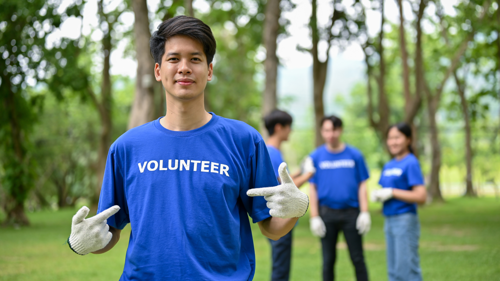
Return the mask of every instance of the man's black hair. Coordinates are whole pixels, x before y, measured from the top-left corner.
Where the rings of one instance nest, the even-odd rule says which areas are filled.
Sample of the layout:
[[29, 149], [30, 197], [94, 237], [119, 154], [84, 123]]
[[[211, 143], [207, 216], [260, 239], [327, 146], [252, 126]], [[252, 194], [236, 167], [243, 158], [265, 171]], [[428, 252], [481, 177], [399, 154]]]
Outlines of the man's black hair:
[[273, 135], [276, 124], [279, 124], [283, 126], [291, 125], [293, 121], [293, 119], [291, 115], [284, 111], [279, 110], [275, 109], [266, 116], [264, 117], [264, 121], [266, 129], [268, 130], [269, 136]]
[[334, 130], [335, 129], [342, 128], [343, 124], [342, 120], [338, 117], [334, 115], [329, 116], [323, 117], [320, 123], [320, 128], [322, 127], [325, 121], [329, 120], [332, 122]]
[[196, 18], [184, 16], [177, 16], [161, 23], [156, 31], [152, 35], [150, 41], [150, 51], [155, 63], [161, 64], [161, 60], [164, 54], [166, 41], [170, 38], [177, 35], [185, 35], [201, 43], [205, 54], [207, 58], [207, 64], [211, 63], [215, 54], [216, 48], [216, 42], [209, 26], [204, 23], [200, 20]]

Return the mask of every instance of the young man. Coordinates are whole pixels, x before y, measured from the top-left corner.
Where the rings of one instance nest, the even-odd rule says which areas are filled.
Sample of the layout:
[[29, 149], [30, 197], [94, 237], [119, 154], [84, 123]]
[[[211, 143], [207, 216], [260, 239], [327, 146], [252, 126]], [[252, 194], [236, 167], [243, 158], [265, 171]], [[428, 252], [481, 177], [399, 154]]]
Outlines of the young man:
[[[286, 112], [276, 109], [275, 109], [264, 118], [264, 123], [269, 135], [269, 137], [266, 143], [269, 154], [274, 170], [276, 178], [279, 179], [279, 171], [278, 171], [280, 164], [284, 162], [280, 150], [282, 142], [287, 141], [289, 137], [293, 120], [291, 116]], [[272, 272], [271, 281], [289, 281], [291, 258], [292, 235], [293, 229], [290, 232], [278, 240], [269, 239], [272, 250]], [[303, 174], [299, 172], [292, 176], [292, 178], [296, 186], [299, 187], [314, 175], [314, 167], [311, 165], [305, 165]]]
[[106, 253], [119, 241], [121, 230], [130, 222], [131, 232], [123, 273], [120, 280], [252, 280], [255, 269], [255, 257], [248, 215], [258, 224], [262, 233], [272, 239], [278, 239], [290, 231], [296, 222], [307, 210], [308, 197], [296, 188], [286, 170], [286, 164], [282, 163], [280, 170], [282, 184], [278, 185], [265, 144], [258, 132], [245, 123], [216, 116], [204, 110], [204, 90], [213, 73], [212, 60], [215, 52], [216, 42], [209, 27], [199, 20], [191, 17], [180, 16], [163, 22], [153, 34], [150, 43], [151, 52], [156, 62], [154, 72], [157, 81], [161, 81], [165, 89], [167, 110], [166, 116], [128, 131], [111, 146], [108, 156], [97, 215], [89, 219], [85, 219], [89, 211], [85, 206], [73, 217], [72, 231], [68, 243], [77, 254]]
[[342, 128], [342, 120], [335, 116], [324, 117], [321, 123], [321, 134], [326, 144], [316, 149], [310, 156], [316, 169], [316, 173], [311, 180], [310, 190], [311, 210], [310, 228], [314, 235], [321, 237], [323, 260], [323, 281], [329, 281], [334, 280], [334, 266], [336, 258], [336, 245], [339, 232], [343, 232], [355, 270], [357, 281], [368, 280], [368, 276], [363, 254], [362, 235], [367, 233], [370, 229], [371, 221], [368, 209], [366, 182], [369, 176], [362, 154], [356, 149], [341, 142]]

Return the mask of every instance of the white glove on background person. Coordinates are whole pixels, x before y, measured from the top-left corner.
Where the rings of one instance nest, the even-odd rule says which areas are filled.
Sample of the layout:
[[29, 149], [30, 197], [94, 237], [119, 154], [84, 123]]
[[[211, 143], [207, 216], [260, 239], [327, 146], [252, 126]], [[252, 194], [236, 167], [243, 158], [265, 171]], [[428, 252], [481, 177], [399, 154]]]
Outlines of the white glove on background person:
[[316, 171], [316, 167], [315, 169], [313, 161], [311, 157], [308, 157], [304, 160], [303, 165], [303, 173], [313, 173], [313, 175]]
[[323, 238], [326, 234], [326, 227], [323, 221], [320, 216], [315, 216], [317, 217], [312, 217], [310, 220], [310, 229], [313, 235], [318, 237]]
[[356, 227], [360, 235], [363, 235], [369, 232], [371, 225], [371, 220], [370, 213], [368, 212], [361, 212], [358, 216], [356, 223]]
[[267, 202], [267, 206], [270, 210], [269, 214], [273, 217], [288, 218], [302, 217], [306, 212], [309, 204], [309, 200], [308, 196], [297, 188], [290, 176], [287, 170], [287, 165], [283, 162], [279, 167], [278, 171], [281, 180], [281, 184], [273, 187], [257, 188], [253, 188], [247, 191], [248, 197], [263, 196]]
[[382, 202], [382, 203], [392, 198], [393, 196], [393, 188], [383, 188], [371, 192], [371, 200], [374, 202]]
[[116, 205], [105, 210], [92, 218], [85, 219], [89, 212], [89, 207], [83, 206], [73, 217], [71, 234], [68, 240], [69, 245], [72, 250], [78, 254], [83, 255], [102, 249], [109, 243], [112, 238], [112, 234], [109, 230], [109, 226], [107, 224], [107, 219], [119, 211], [120, 207]]

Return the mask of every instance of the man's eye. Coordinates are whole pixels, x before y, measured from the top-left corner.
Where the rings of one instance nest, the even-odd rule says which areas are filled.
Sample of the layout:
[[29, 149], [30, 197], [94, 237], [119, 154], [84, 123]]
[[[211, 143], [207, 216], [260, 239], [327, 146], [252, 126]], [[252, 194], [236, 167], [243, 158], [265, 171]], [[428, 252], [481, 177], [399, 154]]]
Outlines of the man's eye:
[[167, 59], [167, 61], [176, 61], [179, 59], [175, 58], [171, 58]]
[[193, 58], [193, 60], [198, 61], [202, 61], [198, 58]]

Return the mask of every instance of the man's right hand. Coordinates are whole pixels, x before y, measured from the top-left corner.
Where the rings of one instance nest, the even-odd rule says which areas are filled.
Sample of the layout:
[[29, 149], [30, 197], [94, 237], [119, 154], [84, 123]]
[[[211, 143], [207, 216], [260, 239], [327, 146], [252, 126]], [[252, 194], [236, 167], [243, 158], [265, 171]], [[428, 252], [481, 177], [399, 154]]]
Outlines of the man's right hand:
[[105, 210], [92, 218], [86, 219], [90, 209], [85, 206], [80, 209], [73, 217], [72, 222], [72, 230], [68, 242], [71, 249], [76, 253], [82, 255], [97, 251], [105, 247], [109, 243], [113, 236], [111, 232], [109, 232], [109, 227], [107, 224], [107, 219], [115, 214], [121, 209], [116, 205]]
[[325, 236], [326, 232], [326, 227], [323, 221], [320, 216], [318, 216], [310, 218], [310, 229], [313, 235], [318, 237], [322, 238]]

